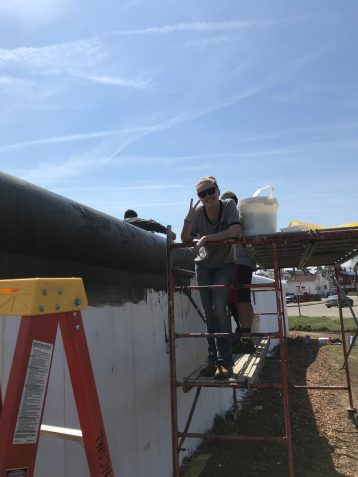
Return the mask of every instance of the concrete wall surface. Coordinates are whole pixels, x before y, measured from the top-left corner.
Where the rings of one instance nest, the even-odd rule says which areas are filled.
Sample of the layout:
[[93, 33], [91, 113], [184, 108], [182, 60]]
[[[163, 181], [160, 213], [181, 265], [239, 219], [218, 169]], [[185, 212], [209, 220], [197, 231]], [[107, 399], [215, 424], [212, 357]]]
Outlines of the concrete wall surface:
[[[115, 305], [91, 306], [83, 312], [83, 318], [115, 473], [121, 477], [168, 477], [172, 475], [169, 379], [169, 358], [165, 337], [168, 331], [167, 318], [167, 300], [165, 291], [147, 291], [146, 299], [136, 303], [129, 302]], [[61, 337], [59, 332], [57, 338], [43, 423], [62, 427], [79, 428], [77, 415]], [[35, 473], [36, 477], [87, 477], [89, 473], [84, 450], [78, 443], [41, 437]], [[215, 413], [223, 414], [231, 406], [232, 390], [203, 388], [190, 429], [194, 432], [202, 432], [212, 428]], [[20, 319], [16, 317], [0, 317], [0, 370], [1, 388], [5, 391]], [[177, 359], [178, 379], [185, 376], [206, 359], [206, 339], [182, 339], [177, 341]], [[177, 292], [175, 296], [176, 328], [178, 332], [204, 330], [203, 324], [186, 296]], [[255, 312], [275, 312], [274, 292], [254, 293]], [[196, 390], [185, 394], [178, 390], [180, 430], [183, 429]], [[277, 327], [277, 318], [268, 316], [255, 320], [254, 331], [275, 331]], [[182, 455], [190, 455], [198, 444], [198, 440], [188, 439], [185, 443], [186, 450]], [[268, 279], [258, 277], [253, 280], [267, 283]], [[200, 303], [196, 291], [192, 296]]]

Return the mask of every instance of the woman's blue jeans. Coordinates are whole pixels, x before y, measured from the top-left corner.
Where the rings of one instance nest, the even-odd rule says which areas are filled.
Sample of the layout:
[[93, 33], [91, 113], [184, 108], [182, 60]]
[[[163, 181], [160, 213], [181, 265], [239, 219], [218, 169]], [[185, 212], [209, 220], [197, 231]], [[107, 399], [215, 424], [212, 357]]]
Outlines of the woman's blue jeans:
[[[207, 332], [211, 333], [220, 332], [231, 332], [231, 322], [227, 312], [227, 304], [230, 290], [227, 288], [218, 289], [212, 288], [202, 288], [200, 292], [201, 299], [204, 312], [206, 318]], [[207, 267], [199, 263], [196, 266], [196, 276], [198, 285], [231, 285], [233, 277], [234, 264], [230, 263], [214, 268]], [[226, 338], [222, 337], [212, 338], [214, 337], [208, 337], [208, 360], [218, 366], [224, 365], [225, 367], [233, 365], [232, 354], [232, 341], [231, 337]]]

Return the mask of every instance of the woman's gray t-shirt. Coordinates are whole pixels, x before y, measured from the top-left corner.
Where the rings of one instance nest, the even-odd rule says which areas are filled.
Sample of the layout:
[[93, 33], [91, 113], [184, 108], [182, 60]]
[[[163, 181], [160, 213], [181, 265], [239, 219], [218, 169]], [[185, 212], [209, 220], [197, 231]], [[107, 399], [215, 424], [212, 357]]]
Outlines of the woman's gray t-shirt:
[[[232, 225], [240, 223], [239, 218], [239, 214], [234, 202], [232, 199], [227, 199], [223, 200], [220, 200], [220, 213], [218, 221], [214, 224], [209, 221], [204, 206], [198, 206], [194, 219], [192, 220], [191, 233], [192, 237], [200, 238], [204, 236], [218, 233], [226, 230]], [[235, 263], [236, 260], [235, 245], [226, 245], [222, 244], [216, 245], [210, 245], [210, 243], [206, 243], [205, 246], [201, 247], [198, 255], [195, 259], [196, 262], [206, 266], [214, 268], [227, 263]]]

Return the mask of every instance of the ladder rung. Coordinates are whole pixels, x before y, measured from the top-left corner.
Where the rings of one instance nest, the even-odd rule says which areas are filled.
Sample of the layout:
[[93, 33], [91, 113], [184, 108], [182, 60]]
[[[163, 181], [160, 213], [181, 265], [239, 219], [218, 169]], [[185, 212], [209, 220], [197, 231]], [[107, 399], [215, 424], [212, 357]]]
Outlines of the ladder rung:
[[263, 291], [261, 292], [268, 291], [275, 291], [276, 287], [271, 284], [260, 284], [242, 285], [238, 286], [230, 285], [216, 284], [218, 285], [192, 285], [174, 286], [174, 290], [197, 290], [209, 288], [218, 289], [222, 289], [226, 288], [235, 290], [236, 289], [252, 289], [256, 292]]
[[347, 390], [349, 389], [348, 386], [339, 386], [329, 385], [325, 386], [317, 385], [290, 385], [292, 386], [288, 386], [292, 389], [314, 390]]
[[74, 429], [55, 426], [46, 425], [42, 424], [40, 429], [41, 435], [54, 438], [66, 439], [67, 440], [72, 440], [83, 444], [83, 438], [81, 430]]
[[196, 333], [176, 333], [174, 338], [191, 338], [214, 337], [232, 337], [239, 336], [261, 337], [280, 338], [284, 338], [277, 332], [269, 333], [268, 332], [262, 333], [218, 333], [220, 332], [214, 333], [202, 333], [198, 332]]
[[179, 432], [178, 435], [179, 437], [194, 438], [206, 439], [217, 440], [242, 441], [272, 442], [285, 443], [287, 442], [287, 436], [248, 436], [233, 434], [226, 435], [222, 434], [216, 434], [194, 433], [185, 433]]
[[[202, 378], [195, 380], [186, 380], [176, 382], [176, 388], [183, 388], [183, 392], [188, 392], [194, 387], [219, 388], [248, 388], [248, 382], [219, 381], [210, 380], [206, 381]], [[273, 389], [282, 390], [283, 388], [282, 384], [278, 383], [261, 383], [259, 384], [255, 383], [253, 384], [249, 383], [250, 388], [254, 388], [264, 390], [271, 390]]]
[[274, 316], [278, 315], [278, 312], [269, 312], [267, 313], [263, 312], [261, 313], [254, 313], [253, 315], [254, 317], [257, 316], [276, 315]]

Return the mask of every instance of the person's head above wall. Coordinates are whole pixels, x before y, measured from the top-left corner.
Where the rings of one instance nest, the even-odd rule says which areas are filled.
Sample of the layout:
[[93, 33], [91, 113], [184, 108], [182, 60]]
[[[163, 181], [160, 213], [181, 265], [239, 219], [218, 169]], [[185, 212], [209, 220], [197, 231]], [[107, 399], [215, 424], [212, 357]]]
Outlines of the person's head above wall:
[[138, 214], [136, 213], [137, 212], [131, 209], [129, 209], [125, 211], [124, 215], [124, 219], [129, 218], [134, 218], [138, 217]]
[[219, 190], [216, 179], [214, 176], [206, 176], [202, 178], [196, 183], [196, 190], [198, 191], [204, 183], [212, 186], [214, 186]]
[[234, 201], [237, 206], [238, 202], [238, 199], [236, 195], [232, 192], [231, 191], [227, 191], [222, 194], [220, 198], [224, 200], [225, 199], [230, 199], [234, 200]]

